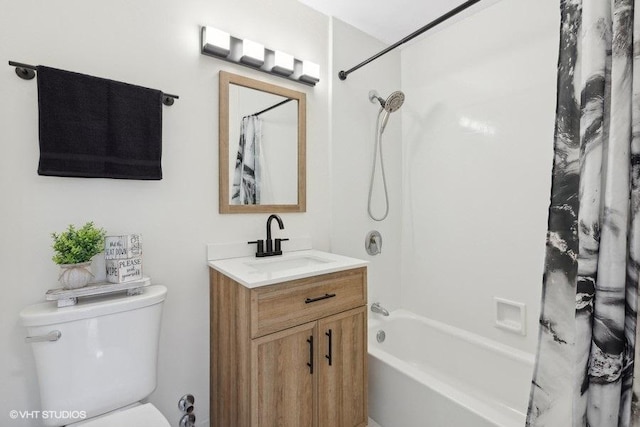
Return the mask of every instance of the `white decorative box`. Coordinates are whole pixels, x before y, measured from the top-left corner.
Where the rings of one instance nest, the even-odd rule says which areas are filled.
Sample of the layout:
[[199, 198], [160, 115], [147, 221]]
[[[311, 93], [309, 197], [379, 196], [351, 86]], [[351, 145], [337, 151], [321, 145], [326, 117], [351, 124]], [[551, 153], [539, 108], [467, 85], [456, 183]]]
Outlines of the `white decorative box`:
[[106, 278], [109, 283], [123, 283], [142, 279], [142, 257], [139, 256], [126, 259], [106, 259]]
[[142, 238], [140, 234], [127, 234], [129, 235], [113, 236], [105, 236], [105, 260], [124, 259], [142, 256]]

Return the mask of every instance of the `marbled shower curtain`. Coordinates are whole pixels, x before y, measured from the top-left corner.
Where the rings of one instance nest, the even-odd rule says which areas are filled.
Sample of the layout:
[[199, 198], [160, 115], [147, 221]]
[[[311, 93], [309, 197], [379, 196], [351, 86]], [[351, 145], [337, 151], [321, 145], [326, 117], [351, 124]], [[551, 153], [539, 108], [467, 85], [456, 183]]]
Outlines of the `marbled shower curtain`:
[[241, 128], [233, 181], [231, 203], [238, 205], [251, 205], [260, 204], [261, 182], [261, 168], [260, 161], [261, 155], [262, 123], [259, 117], [255, 116], [244, 116], [241, 122]]
[[555, 427], [588, 426], [593, 427], [640, 426], [637, 411], [640, 373], [634, 383], [638, 279], [640, 268], [640, 231], [638, 222], [640, 167], [640, 65], [638, 58], [640, 20], [634, 10], [634, 0], [567, 0], [561, 2], [561, 28], [552, 192], [549, 218], [538, 353], [532, 384], [527, 421], [528, 426]]

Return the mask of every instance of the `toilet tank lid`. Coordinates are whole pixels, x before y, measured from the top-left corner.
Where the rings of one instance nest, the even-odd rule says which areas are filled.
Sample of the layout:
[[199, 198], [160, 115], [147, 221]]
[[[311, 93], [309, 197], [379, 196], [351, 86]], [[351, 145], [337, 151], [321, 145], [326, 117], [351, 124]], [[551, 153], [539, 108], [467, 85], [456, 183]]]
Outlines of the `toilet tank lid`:
[[139, 295], [128, 296], [124, 294], [115, 294], [79, 299], [76, 305], [58, 308], [56, 302], [49, 302], [36, 304], [25, 307], [20, 313], [20, 318], [23, 326], [28, 327], [56, 324], [101, 316], [140, 308], [160, 303], [166, 298], [167, 287], [159, 285], [144, 286], [144, 292]]

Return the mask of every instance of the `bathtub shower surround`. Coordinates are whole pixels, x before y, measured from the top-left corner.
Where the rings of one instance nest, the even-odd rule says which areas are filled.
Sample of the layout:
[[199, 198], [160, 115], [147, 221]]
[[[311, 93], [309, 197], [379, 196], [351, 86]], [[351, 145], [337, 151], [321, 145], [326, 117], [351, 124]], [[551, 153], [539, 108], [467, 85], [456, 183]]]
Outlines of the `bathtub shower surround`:
[[531, 391], [527, 422], [527, 426], [593, 426], [606, 427], [638, 425], [637, 414], [638, 379], [634, 382], [634, 365], [636, 338], [638, 276], [640, 268], [639, 192], [640, 174], [640, 140], [632, 135], [632, 128], [640, 118], [640, 81], [631, 67], [640, 55], [633, 46], [640, 38], [640, 24], [634, 22], [634, 2], [630, 0], [607, 2], [585, 0], [561, 2], [561, 47], [558, 71], [558, 91], [552, 192], [549, 218], [538, 353]]
[[[375, 316], [369, 320], [369, 380], [370, 416], [383, 426], [422, 427], [426, 426], [522, 427], [525, 421], [527, 389], [533, 367], [533, 357], [529, 354], [448, 325], [422, 317], [405, 310], [395, 310], [387, 317]], [[385, 340], [377, 339], [383, 332]]]

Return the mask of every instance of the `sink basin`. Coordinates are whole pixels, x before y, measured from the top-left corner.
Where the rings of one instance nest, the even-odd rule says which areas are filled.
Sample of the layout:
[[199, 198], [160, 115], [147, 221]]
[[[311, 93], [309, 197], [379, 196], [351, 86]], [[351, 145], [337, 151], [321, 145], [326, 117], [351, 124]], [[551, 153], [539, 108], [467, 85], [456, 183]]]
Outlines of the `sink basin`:
[[209, 261], [209, 266], [229, 277], [248, 288], [252, 288], [339, 271], [366, 266], [368, 262], [331, 253], [315, 250], [302, 250], [289, 252], [279, 256], [260, 258], [254, 256], [222, 259]]
[[281, 271], [315, 266], [319, 264], [324, 264], [334, 262], [333, 260], [312, 256], [302, 256], [298, 257], [286, 258], [281, 259], [265, 260], [245, 263], [250, 267], [253, 268], [262, 273], [272, 273]]

